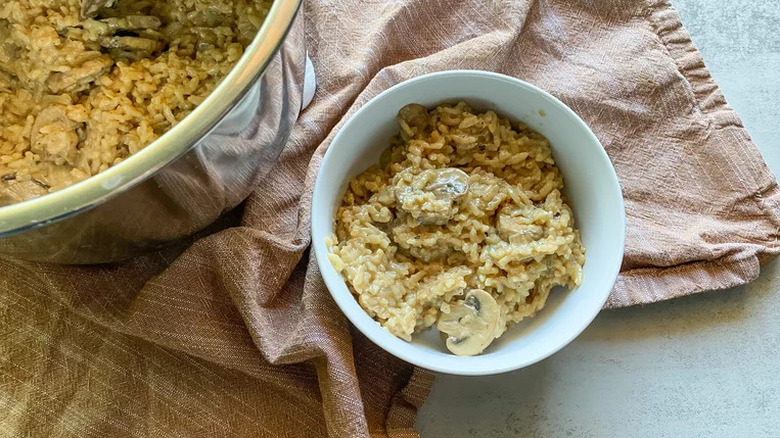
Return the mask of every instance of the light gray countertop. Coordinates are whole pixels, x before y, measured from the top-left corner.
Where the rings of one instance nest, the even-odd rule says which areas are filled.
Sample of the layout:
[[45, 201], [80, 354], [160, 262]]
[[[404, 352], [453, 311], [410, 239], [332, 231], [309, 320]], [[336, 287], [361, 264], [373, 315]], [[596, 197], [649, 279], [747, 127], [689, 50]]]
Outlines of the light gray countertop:
[[[576, 341], [549, 359], [528, 368], [499, 376], [472, 378], [438, 375], [431, 395], [419, 414], [417, 425], [423, 437], [604, 437], [637, 438], [688, 437], [726, 438], [780, 437], [780, 259], [765, 267], [759, 279], [743, 288], [705, 293], [651, 305], [602, 312], [593, 323]], [[780, 0], [741, 2], [725, 0], [672, 0], [729, 103], [735, 108], [775, 174], [780, 176]]]

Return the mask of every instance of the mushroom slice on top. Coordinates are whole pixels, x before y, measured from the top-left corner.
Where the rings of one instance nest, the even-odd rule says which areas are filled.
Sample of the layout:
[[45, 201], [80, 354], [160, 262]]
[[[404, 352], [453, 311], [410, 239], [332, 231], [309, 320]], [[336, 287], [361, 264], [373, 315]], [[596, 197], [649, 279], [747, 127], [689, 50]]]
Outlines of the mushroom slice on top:
[[85, 88], [103, 74], [109, 71], [115, 62], [109, 57], [96, 52], [96, 56], [89, 58], [80, 64], [65, 72], [56, 72], [50, 75], [46, 82], [49, 89], [52, 93], [58, 94], [64, 92], [76, 91]]
[[425, 182], [424, 190], [432, 192], [437, 199], [453, 201], [457, 200], [465, 194], [468, 188], [469, 176], [462, 170], [454, 168], [442, 168], [440, 169], [433, 169], [424, 171], [417, 177]]
[[159, 29], [162, 24], [160, 19], [154, 16], [138, 15], [129, 15], [122, 17], [112, 17], [99, 20], [100, 23], [105, 26], [100, 30], [105, 34], [114, 33], [120, 31], [133, 31], [150, 29], [155, 30]]
[[442, 313], [437, 322], [437, 329], [447, 335], [446, 346], [454, 354], [460, 356], [470, 356], [480, 354], [496, 337], [499, 332], [499, 323], [500, 309], [495, 299], [486, 291], [479, 289], [473, 289], [466, 294], [465, 299], [454, 304], [449, 313]]
[[47, 194], [48, 190], [46, 184], [42, 183], [38, 180], [32, 180], [21, 182], [16, 182], [12, 180], [1, 183], [0, 186], [0, 206], [4, 206], [20, 202]]
[[444, 224], [453, 217], [455, 204], [466, 194], [469, 186], [469, 175], [462, 170], [454, 168], [440, 168], [425, 170], [413, 178], [410, 186], [397, 187], [396, 195], [401, 209], [409, 213], [422, 224]]
[[50, 162], [59, 165], [73, 165], [77, 159], [79, 154], [77, 147], [79, 142], [78, 123], [70, 119], [65, 111], [65, 107], [60, 105], [52, 105], [42, 110], [37, 116], [31, 130], [31, 146], [30, 150], [34, 153], [41, 155], [43, 161]]
[[119, 49], [132, 52], [137, 52], [152, 53], [156, 51], [162, 50], [165, 44], [160, 41], [148, 38], [129, 36], [115, 36], [111, 37], [102, 37], [98, 39], [99, 44], [103, 47], [110, 49]]
[[[415, 134], [418, 134], [425, 130], [429, 125], [429, 115], [427, 110], [424, 106], [414, 103], [405, 106], [400, 109], [397, 116], [398, 122], [403, 127], [404, 125], [414, 131]], [[403, 129], [405, 135], [403, 139], [408, 142], [409, 136], [405, 129]]]

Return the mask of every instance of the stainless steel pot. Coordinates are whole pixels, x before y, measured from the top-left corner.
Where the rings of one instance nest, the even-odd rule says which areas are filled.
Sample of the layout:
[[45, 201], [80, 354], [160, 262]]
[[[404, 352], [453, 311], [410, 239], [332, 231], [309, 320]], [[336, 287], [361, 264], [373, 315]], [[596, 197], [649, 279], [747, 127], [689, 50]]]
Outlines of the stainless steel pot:
[[30, 260], [77, 264], [100, 263], [124, 259], [196, 232], [239, 204], [268, 171], [278, 156], [300, 111], [306, 59], [303, 16], [298, 13], [302, 0], [276, 0], [256, 37], [234, 69], [205, 101], [187, 117], [156, 141], [118, 165], [66, 189], [21, 203], [0, 208], [0, 253]]

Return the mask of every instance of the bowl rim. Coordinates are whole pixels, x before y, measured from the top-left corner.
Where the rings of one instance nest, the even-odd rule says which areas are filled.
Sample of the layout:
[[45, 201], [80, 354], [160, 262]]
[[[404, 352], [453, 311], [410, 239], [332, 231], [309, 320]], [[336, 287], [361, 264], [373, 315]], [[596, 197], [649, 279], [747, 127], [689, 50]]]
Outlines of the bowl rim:
[[0, 237], [8, 236], [65, 219], [97, 206], [148, 179], [161, 169], [184, 155], [217, 125], [243, 97], [247, 91], [264, 72], [285, 39], [303, 0], [275, 0], [257, 34], [235, 66], [203, 102], [181, 121], [149, 145], [121, 162], [98, 174], [55, 192], [21, 202], [0, 207]]
[[[315, 257], [323, 279], [330, 294], [342, 312], [356, 328], [378, 346], [393, 355], [409, 363], [432, 371], [455, 375], [473, 376], [499, 374], [519, 369], [531, 365], [547, 358], [569, 344], [589, 326], [601, 310], [606, 302], [617, 279], [624, 254], [626, 227], [625, 207], [622, 192], [616, 172], [603, 146], [589, 127], [572, 109], [546, 91], [522, 80], [498, 73], [480, 70], [448, 70], [421, 75], [399, 83], [382, 92], [368, 101], [347, 120], [333, 139], [325, 152], [316, 177], [312, 199], [312, 217], [317, 214], [318, 199], [323, 198], [319, 195], [327, 184], [333, 184], [333, 179], [325, 177], [328, 164], [334, 155], [333, 151], [351, 123], [361, 114], [372, 110], [373, 106], [380, 105], [384, 97], [420, 83], [447, 77], [479, 77], [486, 80], [509, 82], [538, 94], [565, 112], [587, 133], [589, 140], [600, 146], [596, 152], [599, 158], [609, 171], [611, 190], [617, 200], [619, 209], [622, 213], [618, 219], [620, 225], [616, 252], [617, 261], [610, 271], [602, 271], [600, 275], [608, 275], [609, 288], [603, 294], [603, 299], [599, 299], [601, 305], [593, 309], [583, 320], [582, 326], [572, 331], [571, 335], [558, 345], [543, 352], [515, 362], [502, 361], [503, 365], [488, 369], [484, 367], [477, 369], [456, 366], [457, 360], [429, 363], [420, 359], [413, 350], [406, 348], [397, 342], [406, 343], [381, 327], [381, 330], [369, 330], [365, 326], [366, 320], [353, 312], [355, 306], [372, 322], [379, 326], [365, 311], [349, 291], [342, 276], [325, 275], [324, 269], [333, 269], [327, 256], [329, 251], [323, 240], [332, 232], [328, 229], [321, 229], [320, 221], [313, 220], [311, 234]], [[335, 292], [341, 286], [347, 293]], [[331, 217], [330, 224], [335, 220]]]

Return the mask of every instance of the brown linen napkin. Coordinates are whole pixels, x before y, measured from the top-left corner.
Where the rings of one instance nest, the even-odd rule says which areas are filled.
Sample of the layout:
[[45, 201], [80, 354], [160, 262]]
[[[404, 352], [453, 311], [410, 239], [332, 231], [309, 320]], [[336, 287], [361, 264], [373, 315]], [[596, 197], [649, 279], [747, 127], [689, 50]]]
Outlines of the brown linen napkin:
[[431, 375], [388, 356], [351, 328], [325, 291], [312, 255], [308, 254], [311, 190], [320, 158], [343, 122], [371, 97], [402, 80], [436, 70], [466, 68], [493, 70], [516, 76], [549, 90], [581, 115], [602, 141], [620, 176], [627, 207], [628, 230], [625, 266], [608, 305], [614, 307], [655, 301], [706, 290], [731, 287], [755, 279], [761, 265], [779, 252], [780, 196], [777, 185], [735, 113], [726, 104], [671, 6], [664, 0], [511, 0], [486, 2], [475, 0], [311, 0], [307, 4], [309, 50], [319, 74], [320, 86], [313, 105], [304, 112], [277, 167], [238, 211], [223, 219], [216, 232], [194, 240], [189, 247], [174, 247], [120, 264], [88, 267], [52, 266], [2, 258], [0, 268], [0, 436], [103, 437], [289, 437], [416, 436], [413, 419], [431, 384]]

